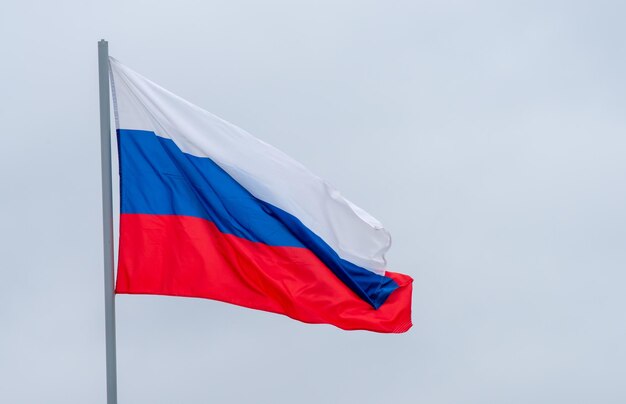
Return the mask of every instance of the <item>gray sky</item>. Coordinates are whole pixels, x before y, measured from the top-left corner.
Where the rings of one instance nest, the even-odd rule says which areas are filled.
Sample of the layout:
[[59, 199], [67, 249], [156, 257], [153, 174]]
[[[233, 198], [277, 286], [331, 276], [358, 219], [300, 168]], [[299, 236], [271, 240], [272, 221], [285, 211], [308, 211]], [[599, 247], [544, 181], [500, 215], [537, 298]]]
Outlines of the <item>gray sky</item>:
[[403, 336], [344, 331], [323, 325], [307, 325], [279, 316], [207, 300], [146, 296], [120, 296], [117, 300], [119, 403], [431, 403], [605, 403], [626, 403], [626, 318], [626, 79], [626, 6], [620, 1], [427, 1], [387, 2], [355, 1], [42, 1], [4, 0], [0, 7], [1, 93], [0, 204], [0, 401], [8, 403], [105, 403], [99, 140], [97, 93], [97, 39], [108, 38], [112, 56], [168, 89], [238, 125], [298, 159], [384, 223], [395, 240], [388, 257], [391, 269], [414, 276], [413, 329]]

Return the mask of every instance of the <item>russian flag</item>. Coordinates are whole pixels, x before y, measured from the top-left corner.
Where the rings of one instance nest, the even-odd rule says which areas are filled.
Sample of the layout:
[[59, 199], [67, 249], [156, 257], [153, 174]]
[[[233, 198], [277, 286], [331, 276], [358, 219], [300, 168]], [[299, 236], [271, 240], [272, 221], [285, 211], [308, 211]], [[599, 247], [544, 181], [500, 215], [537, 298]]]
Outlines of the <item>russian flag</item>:
[[121, 198], [120, 241], [116, 293], [167, 295], [206, 298], [285, 315], [307, 323], [326, 323], [348, 330], [359, 329], [391, 333], [406, 332], [411, 326], [412, 279], [406, 275], [386, 271], [385, 253], [391, 245], [390, 235], [376, 219], [346, 199], [336, 190], [290, 157], [239, 128], [180, 98], [111, 58], [110, 67], [119, 152]]

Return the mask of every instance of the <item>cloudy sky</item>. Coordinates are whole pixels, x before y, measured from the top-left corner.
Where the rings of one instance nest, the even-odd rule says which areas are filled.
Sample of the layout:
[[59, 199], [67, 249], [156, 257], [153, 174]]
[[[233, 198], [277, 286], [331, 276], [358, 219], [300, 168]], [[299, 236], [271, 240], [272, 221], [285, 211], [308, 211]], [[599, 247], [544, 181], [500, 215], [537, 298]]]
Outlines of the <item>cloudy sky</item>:
[[284, 317], [207, 300], [149, 296], [119, 296], [117, 300], [119, 403], [363, 403], [512, 403], [626, 403], [626, 291], [626, 6], [620, 1], [262, 1], [36, 1], [4, 0], [0, 8], [0, 122], [3, 144], [0, 150], [0, 401], [8, 403], [105, 403], [100, 171], [97, 77], [97, 39], [108, 38], [112, 56], [173, 92], [238, 125], [298, 159], [384, 223], [395, 241], [388, 257], [391, 270], [414, 276], [413, 329], [403, 336], [341, 331], [331, 326], [302, 324]]

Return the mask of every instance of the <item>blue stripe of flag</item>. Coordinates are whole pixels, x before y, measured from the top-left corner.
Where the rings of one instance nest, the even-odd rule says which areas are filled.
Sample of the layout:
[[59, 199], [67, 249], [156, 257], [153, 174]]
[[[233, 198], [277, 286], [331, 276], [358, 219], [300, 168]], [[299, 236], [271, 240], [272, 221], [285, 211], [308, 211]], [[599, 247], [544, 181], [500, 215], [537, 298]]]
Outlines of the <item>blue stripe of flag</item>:
[[153, 132], [121, 129], [117, 131], [120, 162], [121, 188], [121, 212], [147, 214], [193, 216], [213, 222], [221, 232], [268, 245], [306, 248], [313, 252], [338, 278], [359, 296], [375, 308], [379, 307], [398, 286], [392, 279], [374, 273], [339, 257], [333, 249], [294, 216], [255, 197], [209, 158], [193, 156], [182, 152], [172, 140], [159, 137]]

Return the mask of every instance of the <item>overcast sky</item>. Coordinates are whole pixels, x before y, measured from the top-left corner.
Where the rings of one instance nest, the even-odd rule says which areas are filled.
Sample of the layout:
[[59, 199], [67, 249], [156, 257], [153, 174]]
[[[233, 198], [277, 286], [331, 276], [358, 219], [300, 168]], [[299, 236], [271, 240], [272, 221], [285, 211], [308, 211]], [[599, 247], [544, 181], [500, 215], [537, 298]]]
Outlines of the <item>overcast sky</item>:
[[105, 386], [99, 130], [97, 80], [97, 39], [108, 38], [112, 56], [173, 92], [234, 123], [295, 157], [385, 224], [395, 241], [388, 255], [390, 269], [414, 276], [413, 329], [402, 336], [343, 331], [327, 325], [308, 325], [280, 316], [207, 300], [151, 296], [118, 296], [117, 301], [119, 403], [198, 403], [309, 404], [330, 403], [525, 404], [626, 403], [626, 76], [626, 4], [619, 1], [262, 1], [40, 1], [4, 0], [0, 6], [0, 124], [3, 142], [0, 152], [0, 401], [4, 403], [105, 403]]

